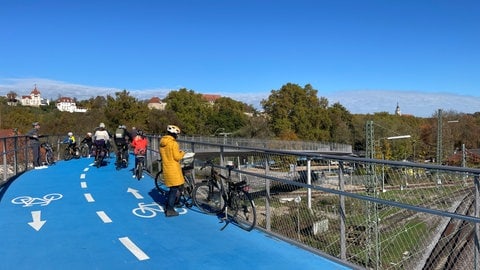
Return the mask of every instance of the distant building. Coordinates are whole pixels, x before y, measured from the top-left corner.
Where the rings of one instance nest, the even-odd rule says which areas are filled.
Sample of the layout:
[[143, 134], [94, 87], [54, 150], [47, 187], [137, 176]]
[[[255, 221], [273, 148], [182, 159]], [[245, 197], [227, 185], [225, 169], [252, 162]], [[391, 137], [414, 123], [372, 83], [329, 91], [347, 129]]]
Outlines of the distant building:
[[35, 84], [35, 88], [31, 91], [30, 95], [26, 96], [22, 96], [21, 100], [20, 98], [20, 103], [24, 106], [30, 106], [37, 107], [47, 105], [50, 103], [48, 99], [45, 99], [41, 98], [41, 93], [40, 93]]
[[167, 103], [162, 102], [162, 100], [160, 98], [156, 97], [152, 97], [148, 102], [147, 107], [150, 109], [165, 110], [166, 104]]
[[398, 103], [397, 101], [397, 105], [395, 111], [395, 115], [401, 116], [402, 114]]
[[58, 110], [68, 112], [72, 112], [70, 113], [77, 112], [81, 112], [83, 113], [87, 111], [88, 110], [84, 109], [77, 108], [75, 101], [72, 98], [68, 97], [60, 97], [57, 101], [56, 106]]
[[210, 105], [213, 105], [217, 99], [221, 98], [221, 95], [207, 94], [203, 94], [202, 97], [208, 102], [209, 102]]

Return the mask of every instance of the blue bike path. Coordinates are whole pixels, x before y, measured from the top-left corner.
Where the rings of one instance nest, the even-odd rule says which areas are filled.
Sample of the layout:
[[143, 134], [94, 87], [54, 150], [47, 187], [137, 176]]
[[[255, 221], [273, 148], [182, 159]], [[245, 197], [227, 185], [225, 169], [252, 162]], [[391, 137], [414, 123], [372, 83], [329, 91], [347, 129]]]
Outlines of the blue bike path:
[[28, 171], [0, 189], [0, 230], [2, 234], [0, 249], [0, 269], [159, 269], [227, 269], [350, 269], [352, 268], [275, 238], [259, 230], [247, 232], [231, 224], [220, 230], [224, 225], [217, 217], [200, 213], [195, 209], [178, 209], [181, 215], [170, 218], [165, 217], [161, 205], [166, 199], [155, 190], [152, 177], [147, 175], [140, 181], [132, 177], [133, 157], [128, 168], [116, 170], [112, 157], [102, 168], [93, 167], [93, 158], [82, 158], [77, 160], [61, 161], [45, 169]]

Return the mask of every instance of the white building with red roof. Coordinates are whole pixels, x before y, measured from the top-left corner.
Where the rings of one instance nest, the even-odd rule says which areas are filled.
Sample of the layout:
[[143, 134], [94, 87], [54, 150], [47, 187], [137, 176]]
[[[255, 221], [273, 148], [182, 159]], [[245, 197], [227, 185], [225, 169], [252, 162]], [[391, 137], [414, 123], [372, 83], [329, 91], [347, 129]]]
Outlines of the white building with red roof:
[[56, 105], [57, 109], [61, 111], [72, 112], [70, 113], [77, 112], [83, 112], [83, 113], [87, 111], [88, 110], [84, 109], [77, 108], [76, 103], [74, 99], [69, 97], [61, 97], [57, 100]]
[[40, 92], [35, 85], [34, 89], [31, 91], [30, 95], [26, 95], [21, 97], [20, 102], [23, 106], [30, 106], [37, 107], [45, 105], [49, 105], [50, 101], [47, 99], [45, 99], [41, 98], [41, 94]]

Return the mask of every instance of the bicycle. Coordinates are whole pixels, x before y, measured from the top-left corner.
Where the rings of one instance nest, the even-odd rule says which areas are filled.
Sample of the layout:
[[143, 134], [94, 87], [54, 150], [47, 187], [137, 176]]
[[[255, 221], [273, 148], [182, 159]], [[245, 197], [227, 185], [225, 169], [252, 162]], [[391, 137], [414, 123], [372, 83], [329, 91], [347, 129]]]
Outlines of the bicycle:
[[128, 145], [126, 144], [124, 145], [117, 145], [117, 150], [116, 159], [115, 166], [116, 164], [116, 169], [118, 170], [122, 168], [126, 168], [128, 165]]
[[134, 169], [134, 175], [139, 181], [142, 177], [143, 179], [143, 171], [145, 156], [145, 154], [142, 150], [140, 153], [135, 156], [135, 163], [136, 165]]
[[[181, 161], [182, 174], [183, 174], [185, 180], [183, 188], [180, 193], [178, 205], [180, 207], [185, 206], [190, 209], [193, 205], [192, 195], [195, 185], [194, 177], [193, 176], [192, 171], [194, 168], [194, 159], [195, 153], [186, 153], [184, 157]], [[155, 177], [155, 185], [158, 191], [163, 195], [167, 195], [169, 188], [165, 186], [162, 170], [161, 163], [161, 159], [159, 159], [159, 170]]]
[[75, 145], [71, 145], [67, 143], [64, 143], [67, 145], [65, 149], [64, 148], [64, 152], [63, 159], [67, 161], [73, 158], [77, 159], [81, 157], [80, 156], [78, 149]]
[[100, 141], [96, 141], [94, 145], [93, 144], [95, 154], [95, 158], [94, 165], [98, 168], [102, 166], [103, 164], [103, 162], [108, 153], [106, 152], [108, 151], [106, 147], [105, 142], [104, 140], [98, 140]]
[[47, 165], [51, 165], [55, 163], [54, 159], [53, 148], [51, 144], [47, 142], [42, 142], [40, 146], [45, 149], [45, 164]]
[[[209, 214], [223, 215], [222, 219], [226, 221], [226, 225], [221, 229], [223, 230], [231, 220], [241, 228], [247, 231], [251, 231], [256, 225], [256, 207], [248, 191], [249, 187], [245, 180], [234, 182], [231, 178], [231, 172], [233, 168], [232, 164], [227, 165], [228, 172], [228, 176], [224, 176], [215, 170], [215, 166], [211, 160], [208, 160], [201, 169], [210, 166], [210, 174], [208, 179], [197, 184], [193, 191], [193, 203], [203, 212]], [[226, 186], [223, 184], [225, 180]]]
[[91, 153], [91, 147], [86, 143], [85, 143], [80, 146], [80, 155], [83, 157], [89, 157]]

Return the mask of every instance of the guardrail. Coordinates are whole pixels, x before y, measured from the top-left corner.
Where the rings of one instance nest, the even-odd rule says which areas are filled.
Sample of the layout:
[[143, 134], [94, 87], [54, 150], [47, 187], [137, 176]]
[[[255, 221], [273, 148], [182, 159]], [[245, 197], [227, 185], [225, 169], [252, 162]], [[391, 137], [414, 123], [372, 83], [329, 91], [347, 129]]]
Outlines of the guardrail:
[[[326, 254], [357, 266], [370, 269], [479, 269], [479, 241], [480, 208], [479, 189], [479, 169], [433, 165], [399, 161], [393, 161], [359, 158], [348, 155], [337, 155], [247, 147], [233, 145], [179, 140], [182, 149], [196, 153], [195, 180], [200, 181], [208, 176], [200, 168], [205, 160], [212, 159], [221, 167], [228, 161], [236, 163], [235, 178], [248, 181], [257, 209], [258, 227], [285, 240], [322, 254]], [[154, 161], [158, 158], [158, 139], [152, 137], [150, 159]]]
[[[201, 181], [207, 177], [206, 172], [200, 169], [205, 160], [210, 159], [224, 169], [227, 161], [233, 161], [236, 165], [233, 174], [236, 179], [246, 180], [250, 185], [257, 209], [258, 228], [301, 247], [363, 268], [376, 269], [479, 269], [480, 182], [478, 169], [360, 158], [350, 156], [315, 153], [308, 151], [292, 151], [250, 147], [220, 143], [198, 142], [182, 138], [179, 142], [182, 149], [197, 153], [194, 174], [196, 181]], [[2, 183], [20, 173], [31, 168], [31, 158], [26, 138], [20, 136], [12, 138], [3, 138], [2, 165]], [[147, 168], [152, 175], [158, 170], [158, 137], [149, 137], [150, 143], [147, 159]]]

